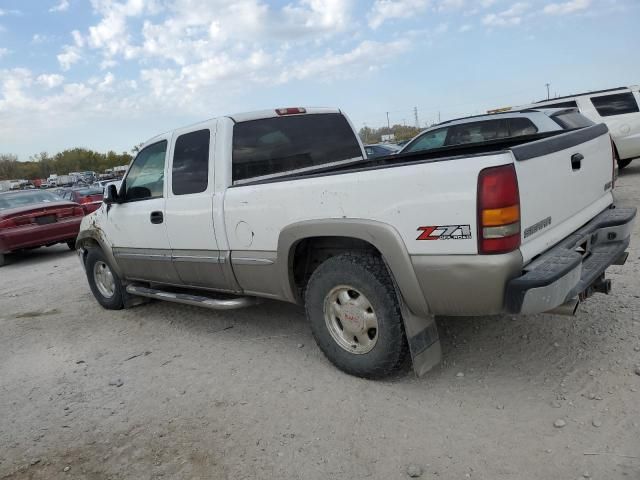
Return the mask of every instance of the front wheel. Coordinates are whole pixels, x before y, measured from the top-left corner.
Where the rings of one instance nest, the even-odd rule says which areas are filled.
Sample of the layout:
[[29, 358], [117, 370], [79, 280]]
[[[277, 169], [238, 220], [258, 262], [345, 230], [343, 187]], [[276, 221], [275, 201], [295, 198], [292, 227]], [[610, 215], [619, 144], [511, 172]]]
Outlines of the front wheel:
[[117, 274], [113, 271], [101, 249], [90, 249], [87, 255], [85, 265], [88, 281], [93, 294], [96, 299], [104, 308], [112, 310], [118, 310], [124, 308], [124, 289]]
[[315, 270], [309, 281], [305, 296], [306, 311], [315, 340], [327, 358], [340, 369], [352, 375], [369, 378], [379, 378], [392, 374], [404, 363], [408, 350], [400, 309], [393, 284], [384, 262], [376, 255], [348, 253], [329, 258]]

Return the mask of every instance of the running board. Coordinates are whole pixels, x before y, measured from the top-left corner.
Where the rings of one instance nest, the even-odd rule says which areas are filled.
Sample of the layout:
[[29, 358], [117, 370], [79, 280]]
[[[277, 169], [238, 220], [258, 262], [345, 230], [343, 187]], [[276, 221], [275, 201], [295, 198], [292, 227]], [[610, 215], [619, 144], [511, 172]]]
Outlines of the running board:
[[182, 293], [177, 293], [131, 284], [126, 287], [126, 292], [132, 295], [167, 301], [189, 305], [198, 306], [216, 310], [229, 310], [242, 308], [257, 305], [260, 300], [256, 297], [239, 297], [224, 299], [219, 299]]

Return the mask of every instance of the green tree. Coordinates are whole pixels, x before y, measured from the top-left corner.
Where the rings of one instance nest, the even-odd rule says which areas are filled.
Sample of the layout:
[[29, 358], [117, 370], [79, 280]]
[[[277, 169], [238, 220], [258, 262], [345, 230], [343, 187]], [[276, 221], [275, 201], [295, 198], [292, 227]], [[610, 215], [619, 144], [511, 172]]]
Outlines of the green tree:
[[77, 147], [79, 148], [68, 149], [51, 156], [46, 152], [41, 152], [30, 157], [29, 161], [19, 162], [17, 156], [9, 154], [0, 154], [0, 180], [46, 178], [51, 174], [62, 175], [77, 171], [93, 171], [103, 173], [106, 169], [129, 164], [133, 156], [127, 152], [118, 153], [111, 151], [104, 153]]

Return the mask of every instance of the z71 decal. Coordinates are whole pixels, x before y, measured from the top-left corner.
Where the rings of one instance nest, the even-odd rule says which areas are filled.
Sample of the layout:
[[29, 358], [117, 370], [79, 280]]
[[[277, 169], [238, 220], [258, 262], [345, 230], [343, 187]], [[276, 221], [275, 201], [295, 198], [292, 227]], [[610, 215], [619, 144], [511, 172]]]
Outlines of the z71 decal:
[[470, 239], [472, 238], [470, 225], [443, 225], [441, 226], [426, 226], [418, 227], [418, 231], [422, 232], [417, 238], [416, 240], [455, 240]]

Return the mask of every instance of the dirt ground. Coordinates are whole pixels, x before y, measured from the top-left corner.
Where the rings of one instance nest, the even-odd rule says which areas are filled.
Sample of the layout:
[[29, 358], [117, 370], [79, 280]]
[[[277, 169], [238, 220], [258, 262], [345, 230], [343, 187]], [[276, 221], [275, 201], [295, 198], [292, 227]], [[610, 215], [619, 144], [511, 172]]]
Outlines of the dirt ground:
[[[609, 269], [615, 288], [610, 296], [597, 295], [582, 305], [576, 318], [550, 315], [439, 319], [445, 363], [420, 380], [407, 369], [391, 380], [374, 382], [347, 376], [330, 365], [315, 345], [300, 307], [272, 302], [246, 310], [219, 313], [192, 307], [157, 302], [118, 312], [103, 310], [94, 300], [75, 254], [62, 247], [52, 247], [13, 257], [0, 271], [0, 479], [224, 479], [403, 479], [411, 465], [425, 479], [640, 479], [640, 376], [634, 372], [640, 361], [640, 222], [636, 222], [628, 265]], [[638, 160], [621, 173], [616, 194], [621, 204], [640, 205], [640, 164]]]

